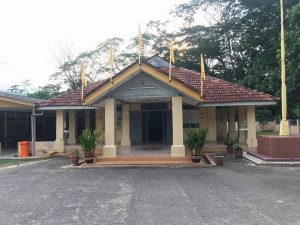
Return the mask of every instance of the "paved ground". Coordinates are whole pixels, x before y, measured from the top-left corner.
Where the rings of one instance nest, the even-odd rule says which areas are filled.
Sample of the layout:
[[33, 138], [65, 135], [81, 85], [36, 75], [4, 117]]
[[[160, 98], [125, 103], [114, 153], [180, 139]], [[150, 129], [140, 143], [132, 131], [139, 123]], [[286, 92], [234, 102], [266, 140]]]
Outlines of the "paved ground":
[[116, 225], [121, 224], [135, 225], [150, 224], [162, 225], [219, 224], [253, 224], [257, 225], [270, 224], [300, 224], [300, 167], [289, 168], [285, 167], [271, 167], [255, 166], [245, 161], [227, 160], [225, 167], [213, 168], [107, 168], [85, 169], [61, 169], [62, 166], [69, 162], [65, 159], [54, 159], [45, 162], [14, 168], [0, 168], [0, 224], [37, 224], [47, 225], [60, 224], [99, 224], [103, 225], [110, 224]]

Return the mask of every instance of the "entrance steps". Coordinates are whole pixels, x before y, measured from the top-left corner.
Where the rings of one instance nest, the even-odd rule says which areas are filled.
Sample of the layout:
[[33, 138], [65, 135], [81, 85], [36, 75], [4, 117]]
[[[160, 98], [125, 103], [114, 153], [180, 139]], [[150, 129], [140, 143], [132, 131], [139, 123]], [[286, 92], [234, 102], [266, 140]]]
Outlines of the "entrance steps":
[[210, 165], [210, 161], [206, 159], [206, 156], [204, 156], [204, 160], [200, 161], [202, 162], [198, 164], [193, 163], [191, 159], [191, 156], [181, 157], [172, 157], [169, 155], [163, 156], [165, 155], [161, 155], [159, 156], [118, 156], [115, 158], [106, 158], [100, 157], [96, 158], [95, 164], [100, 165], [184, 165], [189, 166], [193, 165], [204, 166]]

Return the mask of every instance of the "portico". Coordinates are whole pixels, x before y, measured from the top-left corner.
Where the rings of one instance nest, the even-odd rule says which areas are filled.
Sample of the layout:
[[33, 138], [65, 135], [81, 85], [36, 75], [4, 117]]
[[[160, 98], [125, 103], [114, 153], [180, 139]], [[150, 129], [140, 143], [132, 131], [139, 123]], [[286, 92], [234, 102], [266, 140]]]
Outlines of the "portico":
[[[84, 101], [80, 101], [80, 90], [59, 97], [58, 102], [66, 101], [71, 97], [78, 96], [78, 101], [59, 105], [54, 102], [47, 101], [40, 106], [40, 110], [56, 110], [56, 131], [55, 150], [64, 152], [64, 145], [78, 143], [79, 127], [103, 129], [103, 157], [116, 157], [119, 149], [127, 148], [133, 145], [162, 144], [169, 147], [169, 154], [173, 157], [182, 157], [186, 156], [185, 141], [186, 137], [185, 130], [189, 128], [194, 129], [204, 126], [208, 128], [208, 143], [222, 142], [228, 137], [239, 140], [250, 148], [255, 148], [257, 144], [255, 125], [255, 107], [262, 105], [269, 105], [276, 104], [274, 97], [208, 76], [204, 87], [205, 95], [204, 101], [200, 99], [199, 84], [200, 75], [196, 72], [181, 68], [173, 67], [173, 77], [170, 83], [168, 77], [168, 63], [158, 57], [154, 57], [140, 64], [134, 63], [113, 77], [112, 81], [107, 79], [90, 86], [85, 90]], [[84, 125], [78, 126], [78, 113], [84, 110]], [[222, 94], [222, 88], [228, 91]], [[239, 88], [238, 92], [233, 88]]]

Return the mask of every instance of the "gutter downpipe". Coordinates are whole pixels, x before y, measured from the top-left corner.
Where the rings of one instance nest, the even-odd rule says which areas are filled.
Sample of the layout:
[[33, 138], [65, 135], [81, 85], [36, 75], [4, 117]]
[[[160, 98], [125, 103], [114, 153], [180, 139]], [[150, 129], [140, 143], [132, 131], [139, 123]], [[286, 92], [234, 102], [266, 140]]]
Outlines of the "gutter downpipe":
[[42, 116], [44, 115], [44, 111], [43, 111], [40, 113], [36, 113], [36, 109], [38, 108], [38, 104], [35, 104], [35, 106], [32, 111], [31, 118], [31, 131], [32, 143], [31, 148], [32, 156], [35, 156], [35, 151], [36, 135], [36, 117], [38, 116]]

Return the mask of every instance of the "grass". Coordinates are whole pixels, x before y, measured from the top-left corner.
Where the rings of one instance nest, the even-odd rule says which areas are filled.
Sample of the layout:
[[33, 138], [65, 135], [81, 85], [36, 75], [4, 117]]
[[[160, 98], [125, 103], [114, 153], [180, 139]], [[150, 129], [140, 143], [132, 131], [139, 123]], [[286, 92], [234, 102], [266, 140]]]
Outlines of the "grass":
[[0, 159], [0, 167], [3, 167], [13, 165], [17, 165], [22, 164], [28, 162], [40, 160], [42, 160], [41, 158], [39, 159]]
[[266, 135], [279, 135], [279, 132], [277, 131], [259, 131], [258, 133], [257, 131], [257, 136]]

